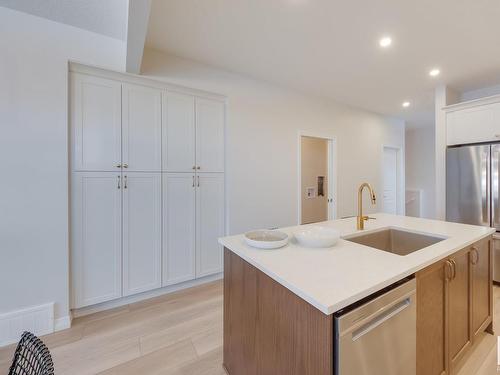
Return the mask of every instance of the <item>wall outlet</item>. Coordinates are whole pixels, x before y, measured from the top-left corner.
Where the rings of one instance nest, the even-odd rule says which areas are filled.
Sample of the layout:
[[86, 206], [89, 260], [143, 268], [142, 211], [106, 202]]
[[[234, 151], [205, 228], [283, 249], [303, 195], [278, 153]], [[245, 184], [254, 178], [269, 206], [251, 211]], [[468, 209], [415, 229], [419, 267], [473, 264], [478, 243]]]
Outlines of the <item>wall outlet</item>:
[[315, 198], [316, 196], [316, 188], [314, 187], [307, 187], [306, 190], [306, 198], [308, 199]]

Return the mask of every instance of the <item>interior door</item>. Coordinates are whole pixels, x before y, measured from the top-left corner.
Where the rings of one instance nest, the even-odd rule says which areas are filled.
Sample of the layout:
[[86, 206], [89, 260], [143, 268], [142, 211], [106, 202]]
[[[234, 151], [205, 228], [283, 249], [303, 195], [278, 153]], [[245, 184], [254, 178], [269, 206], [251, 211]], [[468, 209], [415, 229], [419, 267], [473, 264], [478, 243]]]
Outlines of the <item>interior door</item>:
[[161, 147], [161, 100], [162, 90], [139, 85], [127, 84], [123, 84], [122, 118], [123, 168], [133, 171], [161, 171], [162, 152]]
[[469, 248], [465, 251], [461, 251], [450, 259], [453, 264], [453, 273], [451, 280], [448, 284], [448, 307], [447, 314], [449, 334], [449, 348], [450, 364], [452, 371], [454, 367], [461, 359], [472, 342], [470, 321], [471, 323], [471, 309], [469, 309], [471, 292], [470, 287], [470, 269]]
[[163, 173], [163, 284], [164, 286], [188, 280], [195, 279], [195, 217], [196, 213], [195, 202], [196, 181], [194, 173]]
[[196, 98], [196, 165], [198, 170], [202, 172], [224, 172], [224, 135], [225, 107], [224, 102], [208, 99]]
[[397, 149], [385, 147], [384, 150], [384, 171], [383, 175], [384, 181], [383, 204], [383, 212], [393, 214], [397, 214], [397, 203], [398, 195], [397, 197], [398, 185], [398, 151]]
[[124, 295], [129, 295], [161, 287], [161, 173], [129, 172], [123, 174], [123, 285]]
[[162, 135], [163, 149], [163, 170], [170, 172], [194, 172], [196, 162], [195, 161], [195, 101], [193, 96], [169, 91], [165, 91], [163, 97]]
[[196, 218], [196, 273], [197, 277], [205, 276], [211, 274], [222, 272], [222, 247], [218, 242], [218, 238], [224, 236], [224, 175], [216, 173], [206, 173], [196, 176], [196, 209], [197, 213]]
[[450, 221], [483, 226], [490, 226], [489, 175], [490, 145], [484, 146], [465, 146], [450, 148], [447, 149], [446, 170], [446, 220]]
[[77, 171], [115, 171], [121, 166], [121, 82], [75, 73], [71, 73], [71, 116], [73, 144], [73, 169]]
[[121, 192], [122, 188], [122, 178], [120, 172], [78, 172], [73, 174], [72, 205], [72, 270], [74, 295], [73, 308], [78, 308], [111, 300], [122, 296], [121, 280], [122, 274], [122, 230], [121, 226], [122, 210]]

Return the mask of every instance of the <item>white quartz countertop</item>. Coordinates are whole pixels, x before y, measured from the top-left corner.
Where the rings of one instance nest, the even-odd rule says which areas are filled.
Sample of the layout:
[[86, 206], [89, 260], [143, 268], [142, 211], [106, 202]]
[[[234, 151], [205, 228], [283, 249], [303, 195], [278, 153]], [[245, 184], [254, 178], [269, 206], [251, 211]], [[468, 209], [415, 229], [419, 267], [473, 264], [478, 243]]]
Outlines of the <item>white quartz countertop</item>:
[[[264, 250], [253, 248], [247, 245], [242, 234], [218, 239], [221, 244], [324, 313], [331, 314], [397, 281], [418, 271], [495, 232], [492, 228], [378, 213], [370, 216], [377, 219], [365, 222], [365, 233], [388, 227], [399, 228], [420, 233], [441, 236], [447, 239], [405, 256], [401, 256], [344, 240], [340, 239], [336, 245], [330, 248], [309, 248], [299, 245], [292, 236], [299, 226], [279, 229], [288, 234], [291, 239], [288, 245], [280, 249]], [[356, 217], [313, 224], [337, 228], [343, 237], [358, 233], [356, 229]]]

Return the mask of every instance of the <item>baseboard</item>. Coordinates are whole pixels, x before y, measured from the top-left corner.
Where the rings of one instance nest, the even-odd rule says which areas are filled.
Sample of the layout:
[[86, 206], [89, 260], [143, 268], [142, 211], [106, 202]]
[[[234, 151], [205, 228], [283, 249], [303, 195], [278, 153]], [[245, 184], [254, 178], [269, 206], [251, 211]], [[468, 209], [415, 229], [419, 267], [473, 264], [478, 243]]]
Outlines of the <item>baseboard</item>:
[[60, 331], [65, 329], [69, 329], [71, 326], [72, 317], [69, 315], [63, 317], [55, 319], [54, 322], [54, 332]]
[[107, 310], [123, 306], [156, 297], [168, 294], [185, 289], [205, 284], [213, 281], [220, 280], [223, 276], [222, 272], [217, 274], [208, 276], [197, 279], [184, 282], [177, 284], [130, 296], [124, 297], [110, 301], [94, 305], [71, 310], [73, 318], [76, 318]]
[[54, 303], [48, 303], [1, 314], [0, 315], [0, 347], [18, 342], [21, 336], [24, 331], [29, 331], [38, 336], [49, 334], [54, 332]]

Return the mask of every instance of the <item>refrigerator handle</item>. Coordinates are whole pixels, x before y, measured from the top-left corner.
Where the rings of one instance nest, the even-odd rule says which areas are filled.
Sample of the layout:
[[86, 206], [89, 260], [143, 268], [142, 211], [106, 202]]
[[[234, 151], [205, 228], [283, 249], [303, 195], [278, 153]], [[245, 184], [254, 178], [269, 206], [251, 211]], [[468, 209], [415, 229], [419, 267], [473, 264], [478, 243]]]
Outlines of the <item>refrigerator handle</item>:
[[491, 192], [491, 225], [497, 229], [500, 229], [499, 216], [499, 161], [500, 155], [498, 147], [492, 145], [491, 154], [491, 180], [490, 184]]
[[482, 220], [485, 225], [490, 226], [490, 201], [489, 203], [490, 191], [490, 150], [488, 147], [488, 151], [483, 154], [482, 161], [482, 168], [481, 166], [482, 174], [481, 182], [482, 196]]

